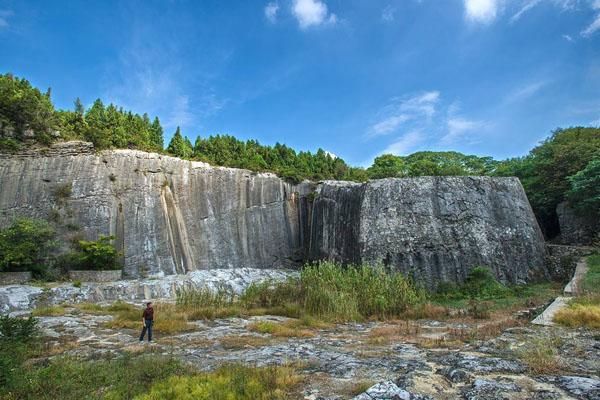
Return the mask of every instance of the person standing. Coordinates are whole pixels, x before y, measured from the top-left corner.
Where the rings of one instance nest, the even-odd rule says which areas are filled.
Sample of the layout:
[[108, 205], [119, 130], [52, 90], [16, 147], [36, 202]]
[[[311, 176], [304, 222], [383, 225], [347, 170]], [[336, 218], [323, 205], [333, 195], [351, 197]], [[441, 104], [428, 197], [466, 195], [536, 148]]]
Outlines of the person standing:
[[140, 336], [139, 341], [142, 342], [146, 333], [148, 333], [148, 342], [152, 342], [152, 331], [154, 312], [151, 302], [147, 302], [142, 317], [143, 328]]

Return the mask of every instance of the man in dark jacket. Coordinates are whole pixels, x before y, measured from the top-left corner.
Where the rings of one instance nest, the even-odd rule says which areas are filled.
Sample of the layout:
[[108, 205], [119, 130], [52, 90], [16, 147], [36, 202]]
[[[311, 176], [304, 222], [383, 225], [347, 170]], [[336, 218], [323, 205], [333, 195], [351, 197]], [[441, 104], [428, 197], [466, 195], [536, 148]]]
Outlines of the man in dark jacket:
[[146, 308], [143, 313], [142, 319], [143, 327], [139, 340], [141, 343], [143, 340], [147, 331], [148, 333], [148, 342], [152, 342], [152, 335], [153, 317], [154, 311], [151, 302], [148, 302]]

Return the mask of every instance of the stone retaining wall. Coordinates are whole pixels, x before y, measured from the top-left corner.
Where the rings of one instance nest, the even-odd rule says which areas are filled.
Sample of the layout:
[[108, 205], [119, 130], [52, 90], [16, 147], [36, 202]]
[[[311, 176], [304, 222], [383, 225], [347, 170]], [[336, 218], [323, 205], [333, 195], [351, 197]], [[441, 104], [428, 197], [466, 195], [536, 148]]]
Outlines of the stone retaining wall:
[[90, 270], [73, 270], [69, 272], [69, 276], [71, 280], [85, 282], [105, 282], [118, 281], [122, 279], [122, 270], [106, 270], [102, 271]]
[[0, 272], [0, 285], [21, 284], [30, 281], [32, 278], [32, 274], [28, 270], [24, 272]]

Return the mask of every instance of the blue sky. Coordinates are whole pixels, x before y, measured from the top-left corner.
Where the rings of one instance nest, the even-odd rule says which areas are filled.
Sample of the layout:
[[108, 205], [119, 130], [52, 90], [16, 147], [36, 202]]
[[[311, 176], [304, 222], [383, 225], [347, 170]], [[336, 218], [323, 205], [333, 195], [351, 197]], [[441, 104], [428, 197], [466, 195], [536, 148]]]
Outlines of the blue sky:
[[168, 140], [177, 125], [193, 140], [198, 135], [228, 133], [243, 139], [254, 138], [268, 145], [278, 141], [303, 150], [327, 149], [354, 165], [369, 165], [374, 157], [385, 152], [404, 155], [419, 150], [454, 150], [499, 158], [522, 155], [557, 127], [576, 125], [600, 125], [600, 0], [382, 0], [122, 1], [0, 1], [0, 70], [25, 77], [41, 88], [51, 87], [56, 106], [69, 109], [77, 96], [88, 106], [98, 97], [134, 110], [160, 116]]

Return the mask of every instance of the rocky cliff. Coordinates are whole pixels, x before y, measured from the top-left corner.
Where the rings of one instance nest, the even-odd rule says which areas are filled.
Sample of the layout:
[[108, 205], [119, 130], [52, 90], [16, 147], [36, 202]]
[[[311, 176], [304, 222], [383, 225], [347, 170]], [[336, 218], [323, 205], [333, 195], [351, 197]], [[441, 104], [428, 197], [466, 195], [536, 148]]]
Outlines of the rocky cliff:
[[536, 275], [546, 275], [544, 240], [521, 184], [517, 178], [463, 177], [420, 177], [402, 179], [383, 179], [361, 184], [334, 182], [324, 182], [314, 203], [311, 230], [310, 257], [314, 259], [327, 258], [355, 263], [366, 262], [372, 263], [381, 262], [388, 268], [400, 270], [429, 287], [434, 287], [441, 281], [461, 282], [473, 266], [485, 266], [490, 267], [501, 281], [521, 284]]
[[295, 185], [283, 181], [275, 175], [221, 167], [133, 150], [94, 151], [89, 143], [71, 142], [12, 155], [0, 153], [0, 226], [7, 226], [17, 215], [53, 220], [64, 238], [96, 238], [101, 234], [115, 236], [115, 245], [122, 250], [126, 276], [132, 277], [185, 273], [193, 270], [227, 268], [290, 268], [308, 259], [334, 259], [346, 262], [381, 262], [389, 267], [409, 273], [433, 288], [440, 280], [461, 281], [472, 266], [483, 265], [491, 267], [497, 276], [507, 282], [524, 282], [535, 272], [544, 272], [544, 248], [543, 239], [519, 180], [510, 178], [434, 177], [377, 180], [364, 184], [326, 181], [318, 185], [307, 183]]
[[205, 163], [186, 161], [162, 155], [130, 150], [118, 150], [95, 153], [90, 143], [73, 142], [55, 145], [51, 149], [30, 151], [16, 155], [0, 155], [0, 226], [7, 226], [16, 215], [49, 219], [61, 228], [63, 236], [94, 239], [101, 235], [115, 235], [115, 246], [123, 251], [126, 276], [174, 274], [203, 269], [248, 267], [252, 268], [289, 267], [301, 260], [303, 255], [298, 194], [308, 190], [309, 185], [294, 186], [283, 181], [273, 174], [259, 174], [237, 169], [212, 167]]

